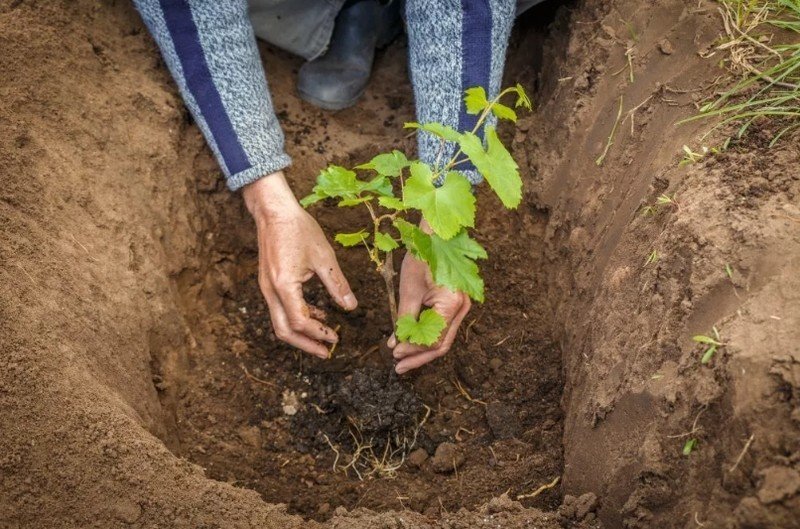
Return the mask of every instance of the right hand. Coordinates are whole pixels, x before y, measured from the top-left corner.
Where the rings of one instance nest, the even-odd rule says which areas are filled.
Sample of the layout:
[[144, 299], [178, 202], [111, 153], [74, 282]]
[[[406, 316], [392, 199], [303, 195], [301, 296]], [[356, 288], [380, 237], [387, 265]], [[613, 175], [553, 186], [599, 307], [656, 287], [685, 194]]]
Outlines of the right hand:
[[245, 203], [256, 223], [259, 255], [259, 286], [268, 306], [275, 335], [281, 340], [321, 358], [328, 358], [328, 346], [322, 343], [334, 344], [339, 340], [336, 332], [322, 322], [326, 315], [319, 309], [307, 304], [303, 296], [302, 284], [317, 275], [337, 304], [346, 310], [356, 309], [357, 301], [337, 262], [334, 252], [318, 224], [300, 205], [291, 190], [281, 171], [262, 178], [246, 186], [243, 191]]

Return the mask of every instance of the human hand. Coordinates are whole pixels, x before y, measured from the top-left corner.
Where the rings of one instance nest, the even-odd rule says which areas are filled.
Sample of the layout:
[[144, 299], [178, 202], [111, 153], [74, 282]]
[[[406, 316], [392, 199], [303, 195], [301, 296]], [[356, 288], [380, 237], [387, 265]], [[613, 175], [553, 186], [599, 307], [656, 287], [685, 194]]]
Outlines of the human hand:
[[[397, 374], [404, 374], [446, 354], [454, 342], [458, 328], [471, 307], [469, 296], [461, 292], [455, 292], [434, 283], [428, 264], [407, 253], [401, 266], [399, 289], [398, 316], [410, 314], [417, 318], [423, 306], [431, 307], [445, 319], [447, 325], [439, 341], [431, 346], [424, 346], [407, 343], [399, 343], [394, 334], [390, 337], [387, 344], [393, 351], [393, 357], [399, 361], [395, 367]], [[420, 228], [427, 233], [432, 233], [430, 228], [424, 220], [420, 224]]]
[[277, 172], [247, 185], [243, 191], [245, 203], [256, 223], [257, 229], [259, 264], [258, 280], [261, 291], [268, 305], [274, 332], [279, 339], [320, 358], [328, 358], [328, 347], [321, 342], [336, 343], [338, 339], [337, 333], [323, 323], [325, 316], [323, 311], [307, 304], [303, 297], [302, 284], [317, 275], [338, 305], [347, 310], [356, 309], [357, 301], [337, 262], [334, 252], [318, 224], [300, 205], [291, 190], [282, 172]]

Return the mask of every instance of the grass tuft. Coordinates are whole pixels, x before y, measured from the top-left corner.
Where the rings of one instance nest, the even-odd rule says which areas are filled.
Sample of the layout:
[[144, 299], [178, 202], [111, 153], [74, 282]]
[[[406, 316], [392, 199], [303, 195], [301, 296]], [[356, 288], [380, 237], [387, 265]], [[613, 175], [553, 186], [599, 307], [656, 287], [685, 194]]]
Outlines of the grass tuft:
[[723, 126], [734, 123], [739, 125], [735, 137], [741, 137], [755, 121], [761, 118], [776, 118], [784, 125], [772, 137], [770, 147], [787, 133], [800, 127], [800, 0], [720, 0], [719, 11], [722, 17], [725, 33], [720, 44], [714, 50], [726, 52], [728, 56], [720, 62], [741, 79], [701, 107], [698, 115], [688, 118], [682, 122], [705, 118], [715, 118], [719, 120], [709, 133]]

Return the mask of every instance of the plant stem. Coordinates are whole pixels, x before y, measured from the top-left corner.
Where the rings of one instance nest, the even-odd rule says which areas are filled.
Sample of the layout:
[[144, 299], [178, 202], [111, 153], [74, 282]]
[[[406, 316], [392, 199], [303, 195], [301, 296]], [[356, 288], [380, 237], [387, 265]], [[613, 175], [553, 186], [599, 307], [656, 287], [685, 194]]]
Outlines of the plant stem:
[[[385, 252], [385, 256], [382, 262], [378, 257], [378, 252], [376, 247], [374, 252], [368, 249], [371, 260], [377, 264], [377, 268], [384, 280], [386, 288], [393, 329], [396, 325], [397, 317], [397, 305], [394, 284], [394, 276], [396, 275], [394, 271], [392, 251]], [[392, 214], [385, 214], [378, 216], [368, 202], [364, 202], [373, 221], [373, 233], [376, 240], [382, 220], [392, 220], [396, 217], [396, 213]]]
[[394, 268], [392, 251], [385, 252], [385, 258], [380, 268], [380, 272], [385, 282], [390, 310], [393, 329], [396, 325], [397, 317], [397, 304], [395, 294], [394, 279], [395, 273]]

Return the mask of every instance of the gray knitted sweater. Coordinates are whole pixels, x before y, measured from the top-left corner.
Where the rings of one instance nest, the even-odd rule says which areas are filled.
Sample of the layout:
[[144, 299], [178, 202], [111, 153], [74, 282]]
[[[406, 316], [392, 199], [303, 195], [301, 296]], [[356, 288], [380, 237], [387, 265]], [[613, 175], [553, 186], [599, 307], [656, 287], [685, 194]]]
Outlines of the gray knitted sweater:
[[[247, 7], [247, 0], [134, 0], [143, 19], [157, 43], [186, 103], [225, 173], [229, 188], [235, 190], [262, 177], [287, 167], [291, 161], [284, 149], [284, 136], [274, 112]], [[499, 92], [507, 43], [516, 8], [515, 0], [406, 0], [406, 10], [410, 67], [416, 102], [417, 119], [421, 122], [438, 121], [463, 131], [473, 129], [475, 117], [465, 112], [461, 96], [466, 88], [483, 85], [491, 97]], [[424, 162], [433, 163], [440, 147], [439, 140], [422, 131], [419, 135], [419, 156]], [[476, 184], [481, 177], [473, 173], [472, 179]]]

